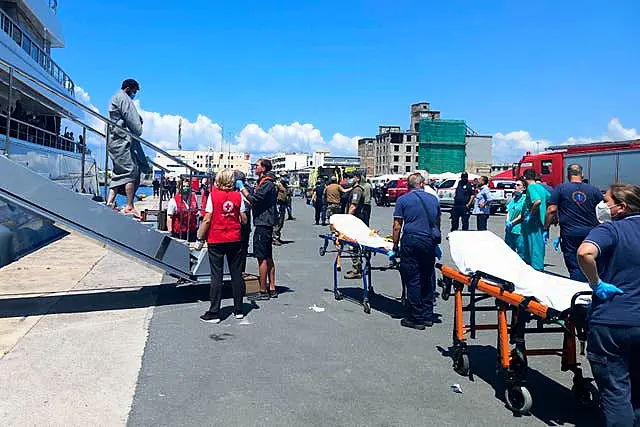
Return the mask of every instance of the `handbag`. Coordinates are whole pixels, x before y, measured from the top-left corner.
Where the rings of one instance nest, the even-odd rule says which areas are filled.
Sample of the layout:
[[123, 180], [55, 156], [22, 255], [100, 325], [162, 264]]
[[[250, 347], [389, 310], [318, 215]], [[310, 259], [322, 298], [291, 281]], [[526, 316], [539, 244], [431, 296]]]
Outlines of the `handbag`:
[[433, 224], [430, 219], [429, 213], [425, 203], [417, 193], [416, 196], [420, 202], [423, 208], [429, 224], [431, 237], [434, 244], [437, 245], [441, 244], [442, 240], [441, 230]]

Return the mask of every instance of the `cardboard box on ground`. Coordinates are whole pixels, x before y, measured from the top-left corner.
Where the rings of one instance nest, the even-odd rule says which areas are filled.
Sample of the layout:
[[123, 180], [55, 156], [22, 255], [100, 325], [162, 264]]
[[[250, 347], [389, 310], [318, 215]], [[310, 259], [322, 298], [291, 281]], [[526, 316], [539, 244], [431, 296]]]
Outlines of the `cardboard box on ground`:
[[258, 276], [251, 274], [247, 273], [243, 273], [243, 277], [245, 288], [245, 295], [247, 295], [259, 292], [259, 280]]

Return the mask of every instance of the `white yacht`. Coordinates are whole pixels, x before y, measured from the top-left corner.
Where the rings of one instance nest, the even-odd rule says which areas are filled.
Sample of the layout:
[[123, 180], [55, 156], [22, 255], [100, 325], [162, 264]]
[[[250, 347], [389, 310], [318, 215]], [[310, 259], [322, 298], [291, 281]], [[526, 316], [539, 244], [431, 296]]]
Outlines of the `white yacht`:
[[[82, 183], [80, 178], [82, 171], [82, 135], [71, 135], [69, 131], [65, 132], [62, 116], [71, 117], [82, 115], [79, 110], [51, 92], [47, 91], [20, 75], [11, 76], [7, 68], [0, 66], [0, 151], [60, 183], [76, 191], [94, 194], [98, 193], [96, 164], [92, 156], [86, 156], [84, 173], [90, 177]], [[58, 4], [57, 0], [17, 0], [0, 2], [0, 58], [5, 62], [68, 96], [73, 97], [75, 88], [73, 80], [52, 58], [52, 50], [64, 47], [64, 39], [60, 22], [56, 14]], [[11, 127], [7, 130], [7, 117], [11, 114]], [[12, 88], [10, 96], [9, 91], [10, 79]]]
[[[86, 131], [78, 131], [82, 126], [76, 127], [76, 136], [65, 128], [65, 122], [73, 123], [75, 118], [84, 118], [83, 112], [63, 96], [74, 98], [75, 85], [72, 79], [52, 57], [52, 52], [65, 46], [61, 24], [56, 14], [58, 6], [57, 0], [16, 0], [0, 1], [0, 153], [74, 191], [93, 197], [99, 195], [98, 171], [96, 161], [86, 147]], [[43, 219], [7, 203], [0, 202], [0, 227], [9, 228], [13, 236], [8, 257], [17, 257], [59, 236], [61, 231]], [[11, 179], [0, 171], [0, 179]], [[0, 252], [0, 267], [4, 256]]]

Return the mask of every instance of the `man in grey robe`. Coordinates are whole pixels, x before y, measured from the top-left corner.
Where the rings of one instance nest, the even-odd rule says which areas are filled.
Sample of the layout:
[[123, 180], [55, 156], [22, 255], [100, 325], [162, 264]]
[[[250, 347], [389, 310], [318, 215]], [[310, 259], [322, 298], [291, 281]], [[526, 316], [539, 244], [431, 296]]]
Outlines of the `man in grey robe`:
[[[111, 128], [109, 144], [107, 148], [113, 163], [112, 174], [108, 204], [114, 205], [116, 194], [125, 194], [127, 199], [123, 213], [140, 217], [134, 206], [134, 197], [140, 182], [141, 173], [150, 173], [151, 169], [147, 161], [146, 156], [139, 141], [116, 128]], [[123, 82], [120, 90], [111, 98], [108, 109], [109, 118], [136, 136], [141, 136], [143, 120], [136, 109], [133, 100], [139, 89], [139, 85], [134, 79], [128, 79]]]

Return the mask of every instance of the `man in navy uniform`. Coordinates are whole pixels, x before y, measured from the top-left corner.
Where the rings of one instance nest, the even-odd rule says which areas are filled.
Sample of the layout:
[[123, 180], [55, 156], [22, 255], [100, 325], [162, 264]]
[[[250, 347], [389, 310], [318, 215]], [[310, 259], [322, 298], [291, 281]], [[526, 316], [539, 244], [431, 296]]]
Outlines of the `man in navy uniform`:
[[438, 198], [424, 191], [424, 179], [420, 173], [414, 173], [408, 177], [409, 192], [398, 198], [396, 204], [394, 214], [393, 236], [394, 252], [400, 251], [400, 273], [403, 286], [406, 290], [406, 317], [401, 320], [401, 326], [422, 330], [433, 325], [433, 316], [434, 284], [433, 280], [436, 249], [440, 235], [440, 211]]
[[474, 187], [468, 180], [468, 174], [463, 172], [456, 188], [454, 198], [454, 203], [451, 212], [451, 231], [458, 231], [460, 219], [462, 219], [462, 230], [465, 231], [469, 230], [469, 225], [470, 211], [474, 201]]
[[[559, 245], [563, 253], [565, 263], [571, 279], [583, 282], [587, 281], [578, 264], [577, 257], [578, 248], [592, 229], [599, 224], [596, 215], [596, 206], [604, 199], [599, 189], [592, 185], [583, 183], [583, 171], [581, 166], [577, 164], [570, 164], [567, 169], [567, 178], [568, 182], [558, 185], [552, 192], [546, 216], [544, 238], [548, 240], [548, 231], [551, 225], [559, 223], [560, 227]], [[553, 246], [558, 247], [558, 240]]]

